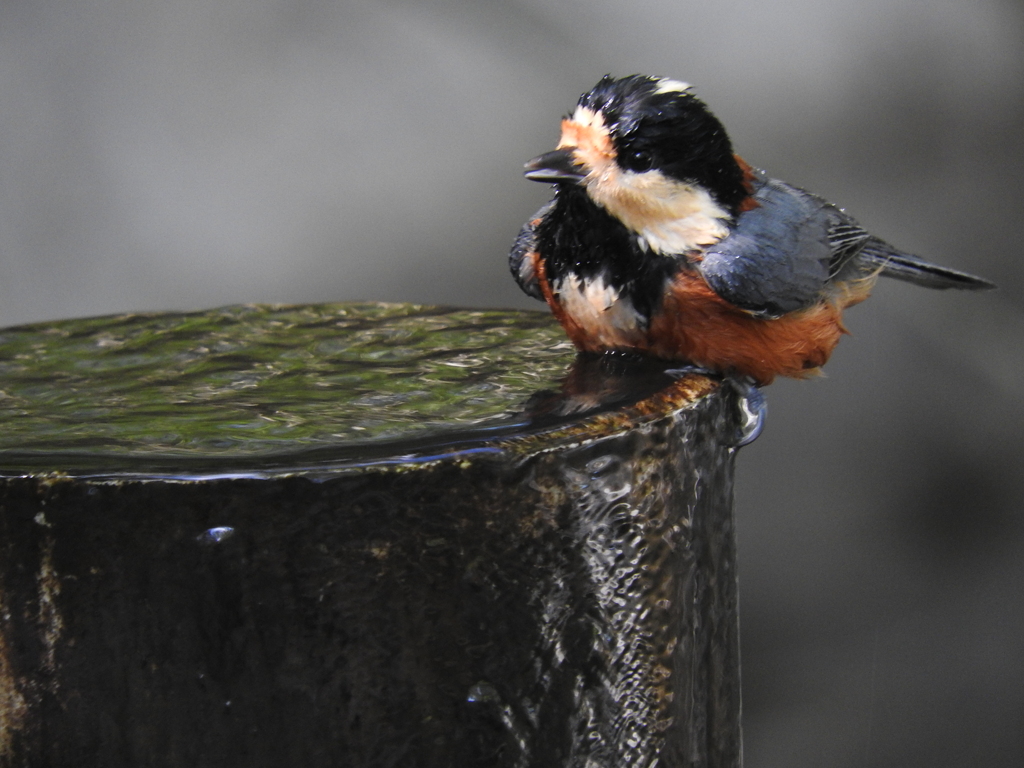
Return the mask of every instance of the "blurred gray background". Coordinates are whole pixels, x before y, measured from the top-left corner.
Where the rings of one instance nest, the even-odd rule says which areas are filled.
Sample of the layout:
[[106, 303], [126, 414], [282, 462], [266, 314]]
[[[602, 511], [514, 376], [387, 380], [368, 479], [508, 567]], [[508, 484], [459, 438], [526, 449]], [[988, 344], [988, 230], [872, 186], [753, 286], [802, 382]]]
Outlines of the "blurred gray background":
[[997, 294], [942, 295], [886, 282], [869, 302], [847, 314], [850, 330], [821, 381], [776, 383], [768, 391], [771, 415], [765, 436], [739, 456], [737, 498], [741, 567], [746, 758], [749, 768], [817, 766], [1024, 766], [1024, 350], [1021, 181], [1024, 177], [1024, 5], [1018, 0], [902, 0], [706, 2], [575, 0], [392, 0], [337, 2], [322, 0], [4, 0], [0, 5], [0, 325], [120, 311], [201, 308], [239, 302], [308, 302], [365, 299], [541, 309], [519, 293], [507, 271], [506, 252], [519, 226], [551, 193], [521, 177], [522, 162], [555, 146], [560, 116], [602, 75], [641, 72], [688, 80], [724, 121], [746, 160], [845, 206], [869, 228], [902, 247], [993, 279], [1002, 287]]

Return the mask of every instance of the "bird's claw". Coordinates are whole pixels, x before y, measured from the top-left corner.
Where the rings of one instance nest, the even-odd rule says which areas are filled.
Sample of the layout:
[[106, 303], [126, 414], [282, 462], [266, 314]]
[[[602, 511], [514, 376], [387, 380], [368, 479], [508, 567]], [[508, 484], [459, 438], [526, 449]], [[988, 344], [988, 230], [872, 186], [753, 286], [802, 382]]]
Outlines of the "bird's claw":
[[734, 448], [742, 447], [751, 443], [760, 435], [763, 429], [767, 413], [767, 404], [764, 395], [759, 387], [748, 377], [738, 378], [730, 377], [725, 380], [733, 388], [737, 395], [737, 413], [739, 424], [733, 443]]

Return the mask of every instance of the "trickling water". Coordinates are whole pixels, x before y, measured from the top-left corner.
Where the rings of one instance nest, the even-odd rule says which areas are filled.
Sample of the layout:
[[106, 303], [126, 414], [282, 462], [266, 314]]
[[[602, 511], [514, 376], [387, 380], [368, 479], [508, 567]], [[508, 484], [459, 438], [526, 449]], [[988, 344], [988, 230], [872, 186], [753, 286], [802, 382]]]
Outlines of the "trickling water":
[[564, 454], [558, 469], [572, 509], [573, 556], [554, 581], [560, 585], [572, 584], [576, 596], [556, 602], [565, 614], [559, 617], [548, 607], [544, 643], [555, 660], [565, 656], [566, 634], [575, 622], [585, 622], [590, 640], [585, 661], [577, 657], [573, 757], [564, 765], [615, 768], [655, 765], [732, 765], [738, 758], [716, 744], [723, 731], [739, 725], [729, 708], [738, 702], [738, 690], [730, 694], [709, 682], [716, 675], [738, 675], [738, 667], [709, 674], [700, 661], [716, 641], [721, 659], [735, 665], [735, 638], [727, 631], [735, 617], [735, 596], [725, 579], [708, 589], [699, 583], [710, 561], [732, 572], [731, 516], [713, 514], [712, 505], [724, 499], [704, 496], [706, 490], [719, 495], [732, 470], [725, 447], [700, 439], [699, 430], [680, 430], [696, 440], [687, 462], [676, 431], [650, 428], [603, 440]]
[[203, 544], [216, 544], [226, 540], [235, 534], [235, 529], [227, 526], [209, 528], [197, 537], [197, 541]]

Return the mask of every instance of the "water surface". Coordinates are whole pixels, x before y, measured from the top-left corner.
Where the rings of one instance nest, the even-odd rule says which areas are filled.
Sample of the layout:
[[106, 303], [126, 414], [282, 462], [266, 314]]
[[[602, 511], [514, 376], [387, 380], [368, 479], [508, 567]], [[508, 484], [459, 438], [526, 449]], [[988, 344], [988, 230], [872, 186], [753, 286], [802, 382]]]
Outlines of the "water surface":
[[[203, 312], [124, 315], [63, 321], [0, 330], [0, 474], [48, 470], [70, 472], [106, 469], [141, 471], [193, 467], [239, 471], [281, 462], [284, 455], [309, 463], [402, 456], [523, 433], [598, 409], [638, 399], [671, 382], [659, 366], [645, 368], [635, 385], [617, 371], [610, 395], [605, 373], [577, 363], [575, 351], [551, 315], [539, 312], [452, 309], [402, 304], [363, 303], [292, 306], [236, 306]], [[593, 390], [570, 407], [555, 403], [575, 369], [574, 390]]]

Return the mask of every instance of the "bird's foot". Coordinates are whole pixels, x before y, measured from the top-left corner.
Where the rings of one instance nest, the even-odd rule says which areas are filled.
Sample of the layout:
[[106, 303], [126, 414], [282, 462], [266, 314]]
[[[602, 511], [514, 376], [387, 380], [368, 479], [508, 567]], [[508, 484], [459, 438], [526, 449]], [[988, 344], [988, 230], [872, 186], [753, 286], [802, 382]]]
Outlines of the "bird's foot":
[[736, 378], [730, 377], [725, 379], [726, 383], [732, 386], [737, 395], [737, 405], [739, 426], [734, 438], [733, 447], [738, 448], [752, 443], [762, 432], [767, 414], [767, 405], [763, 392], [749, 377]]
[[721, 373], [698, 365], [691, 364], [687, 364], [667, 369], [663, 372], [675, 379], [680, 379], [688, 375], [697, 375], [713, 377], [717, 379], [721, 377]]

